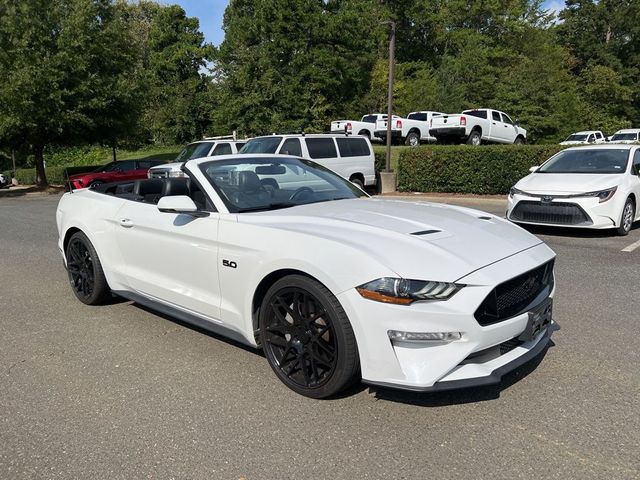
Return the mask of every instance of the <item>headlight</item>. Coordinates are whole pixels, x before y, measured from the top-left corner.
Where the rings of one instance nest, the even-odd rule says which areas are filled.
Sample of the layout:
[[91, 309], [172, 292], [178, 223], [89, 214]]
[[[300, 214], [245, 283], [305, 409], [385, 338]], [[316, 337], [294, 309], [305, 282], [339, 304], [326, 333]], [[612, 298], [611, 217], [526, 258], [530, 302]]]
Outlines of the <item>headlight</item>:
[[611, 199], [617, 190], [617, 186], [604, 190], [586, 193], [579, 196], [592, 197], [599, 197], [599, 203], [605, 202]]
[[390, 278], [386, 277], [371, 281], [356, 288], [362, 297], [380, 302], [404, 305], [408, 305], [416, 301], [439, 300], [446, 300], [450, 298], [465, 285], [446, 282], [430, 281], [410, 280], [398, 278]]
[[179, 170], [177, 171], [172, 171], [169, 173], [169, 177], [174, 178], [181, 178], [186, 177], [185, 173]]
[[512, 197], [517, 194], [518, 195], [526, 195], [526, 193], [514, 187], [511, 187], [510, 192], [510, 196], [512, 196]]

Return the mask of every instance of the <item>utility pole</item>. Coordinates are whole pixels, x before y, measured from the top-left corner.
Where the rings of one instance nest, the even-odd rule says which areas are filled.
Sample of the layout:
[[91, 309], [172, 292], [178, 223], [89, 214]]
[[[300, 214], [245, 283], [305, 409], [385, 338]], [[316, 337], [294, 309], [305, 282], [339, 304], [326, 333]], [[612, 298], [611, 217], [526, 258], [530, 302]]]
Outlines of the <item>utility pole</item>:
[[11, 151], [13, 167], [13, 178], [17, 178], [16, 167], [16, 162], [15, 149], [12, 149]]
[[391, 154], [391, 130], [392, 120], [393, 98], [393, 89], [395, 60], [395, 45], [396, 23], [390, 20], [389, 21], [381, 22], [386, 25], [390, 25], [391, 29], [389, 45], [389, 65], [388, 88], [387, 115], [387, 125], [386, 148], [386, 159], [385, 172], [390, 172], [391, 170], [390, 166]]

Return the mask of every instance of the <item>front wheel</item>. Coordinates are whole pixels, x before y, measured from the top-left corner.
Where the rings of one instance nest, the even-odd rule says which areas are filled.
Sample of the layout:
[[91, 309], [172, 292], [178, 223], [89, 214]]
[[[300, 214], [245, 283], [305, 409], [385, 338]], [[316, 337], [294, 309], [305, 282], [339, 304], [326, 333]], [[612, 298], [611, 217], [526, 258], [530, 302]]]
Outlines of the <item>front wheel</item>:
[[519, 136], [515, 139], [514, 144], [517, 145], [522, 145], [526, 142], [524, 142], [524, 138], [520, 136]]
[[302, 275], [289, 275], [275, 282], [267, 292], [262, 303], [260, 311], [260, 336], [266, 357], [271, 367], [280, 380], [288, 387], [299, 394], [312, 398], [325, 398], [334, 395], [345, 388], [355, 380], [359, 369], [359, 359], [355, 336], [346, 314], [333, 294], [319, 282]]
[[110, 289], [108, 285], [96, 251], [92, 244], [84, 233], [80, 232], [76, 232], [69, 240], [66, 250], [66, 260], [69, 279], [73, 292], [80, 301], [88, 305], [96, 305], [102, 303], [108, 299], [110, 295]]
[[617, 235], [622, 236], [627, 236], [631, 228], [634, 220], [635, 214], [635, 205], [632, 199], [628, 198], [625, 203], [621, 216], [620, 226], [616, 230]]

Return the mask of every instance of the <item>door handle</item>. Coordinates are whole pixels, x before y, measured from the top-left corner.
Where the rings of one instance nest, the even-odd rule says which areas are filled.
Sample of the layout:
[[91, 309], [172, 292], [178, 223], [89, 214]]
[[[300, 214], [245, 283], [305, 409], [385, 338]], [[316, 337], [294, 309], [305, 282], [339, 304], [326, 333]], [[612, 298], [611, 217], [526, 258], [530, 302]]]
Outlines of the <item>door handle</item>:
[[120, 224], [122, 227], [129, 228], [133, 227], [134, 225], [133, 221], [127, 218], [125, 218], [120, 220]]
[[493, 125], [496, 125], [496, 122], [493, 122]]

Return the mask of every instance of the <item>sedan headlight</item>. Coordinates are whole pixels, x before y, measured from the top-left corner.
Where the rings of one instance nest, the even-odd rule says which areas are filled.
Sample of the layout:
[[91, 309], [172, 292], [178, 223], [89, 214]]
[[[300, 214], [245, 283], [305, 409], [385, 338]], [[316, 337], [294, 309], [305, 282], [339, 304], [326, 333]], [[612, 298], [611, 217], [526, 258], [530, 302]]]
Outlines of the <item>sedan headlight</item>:
[[526, 193], [514, 187], [511, 187], [510, 192], [510, 196], [512, 197], [515, 195], [526, 195]]
[[605, 202], [611, 199], [617, 190], [617, 186], [605, 190], [590, 192], [581, 195], [579, 196], [592, 197], [599, 197], [599, 203]]
[[362, 297], [380, 302], [404, 305], [408, 305], [416, 301], [441, 300], [446, 300], [450, 298], [465, 285], [446, 282], [412, 280], [386, 277], [371, 281], [356, 288]]

